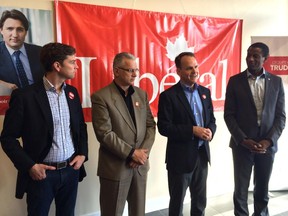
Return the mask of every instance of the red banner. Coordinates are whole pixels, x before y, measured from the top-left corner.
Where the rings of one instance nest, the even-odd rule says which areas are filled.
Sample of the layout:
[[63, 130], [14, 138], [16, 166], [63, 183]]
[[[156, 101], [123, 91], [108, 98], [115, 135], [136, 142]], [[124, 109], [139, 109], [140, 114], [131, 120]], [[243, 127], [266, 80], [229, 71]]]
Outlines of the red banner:
[[134, 54], [137, 58], [139, 65], [140, 73], [134, 84], [147, 91], [152, 112], [156, 117], [157, 111], [159, 94], [164, 90], [175, 84], [179, 80], [174, 63], [174, 59], [180, 52], [187, 51], [195, 52], [199, 65], [200, 73], [199, 84], [210, 88], [215, 110], [223, 110], [223, 106], [225, 97], [226, 85], [230, 76], [240, 71], [242, 20], [183, 15], [135, 10], [56, 1], [55, 3], [57, 36], [57, 41], [69, 44], [75, 47], [77, 51], [79, 69], [76, 76], [71, 82], [78, 90], [81, 96], [86, 121], [91, 121], [91, 108], [90, 95], [95, 91], [109, 84], [113, 80], [112, 66], [113, 58], [117, 53], [125, 51]]

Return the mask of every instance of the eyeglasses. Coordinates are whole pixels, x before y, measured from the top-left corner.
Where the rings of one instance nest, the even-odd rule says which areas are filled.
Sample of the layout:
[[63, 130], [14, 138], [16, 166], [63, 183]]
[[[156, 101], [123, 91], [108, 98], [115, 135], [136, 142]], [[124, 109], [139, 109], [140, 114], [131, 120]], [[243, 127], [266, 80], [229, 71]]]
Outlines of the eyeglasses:
[[131, 68], [127, 69], [119, 67], [117, 67], [117, 68], [125, 71], [131, 73], [135, 73], [133, 72], [138, 73], [139, 71], [139, 69], [138, 68], [134, 69]]

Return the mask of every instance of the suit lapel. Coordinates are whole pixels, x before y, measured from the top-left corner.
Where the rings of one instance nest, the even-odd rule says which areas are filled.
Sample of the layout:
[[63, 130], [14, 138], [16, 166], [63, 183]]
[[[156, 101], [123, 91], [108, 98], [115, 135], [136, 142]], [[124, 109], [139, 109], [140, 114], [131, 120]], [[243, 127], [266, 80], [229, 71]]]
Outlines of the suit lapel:
[[[269, 99], [275, 97], [274, 91], [271, 89], [275, 89], [272, 87], [273, 83], [271, 80], [271, 77], [269, 73], [267, 72], [266, 71], [265, 82], [265, 91], [264, 96], [265, 94], [264, 99], [263, 110], [267, 107], [269, 107]], [[268, 89], [270, 90], [267, 90]]]
[[64, 92], [66, 97], [67, 103], [69, 108], [70, 120], [71, 122], [74, 119], [74, 117], [73, 119], [75, 113], [77, 113], [75, 109], [76, 107], [74, 106], [74, 102], [75, 96], [76, 98], [75, 91], [74, 93], [69, 85], [66, 85]]
[[206, 116], [206, 112], [208, 109], [208, 105], [206, 101], [207, 101], [206, 98], [208, 99], [208, 94], [207, 96], [200, 85], [198, 88], [198, 92], [202, 105], [203, 109], [203, 113], [202, 114], [204, 126], [206, 125], [206, 121], [207, 117]]
[[36, 70], [35, 66], [38, 64], [35, 64], [36, 59], [38, 59], [37, 56], [39, 54], [32, 51], [30, 46], [28, 44], [24, 43], [25, 48], [27, 55], [28, 60], [29, 62], [31, 73], [34, 80], [35, 82], [35, 73], [40, 73], [40, 71], [36, 71]]
[[136, 129], [136, 127], [139, 132], [140, 130], [141, 132], [142, 128], [140, 128], [142, 124], [139, 123], [144, 120], [141, 119], [141, 110], [145, 108], [140, 109], [142, 108], [140, 107], [145, 107], [146, 110], [146, 105], [142, 103], [144, 103], [144, 102], [139, 96], [138, 92], [135, 90], [134, 94], [132, 96], [133, 110], [134, 108], [135, 119], [136, 125], [135, 132], [136, 134]]
[[239, 80], [240, 82], [238, 86], [241, 88], [242, 87], [244, 91], [244, 94], [248, 96], [249, 99], [251, 104], [253, 104], [255, 109], [256, 109], [255, 103], [253, 97], [250, 86], [249, 85], [249, 84], [247, 76], [247, 70], [241, 73], [241, 77], [240, 77], [241, 79]]
[[46, 91], [44, 87], [43, 82], [42, 82], [35, 85], [35, 94], [36, 100], [38, 103], [45, 119], [47, 123], [48, 129], [52, 136], [53, 136], [53, 122], [52, 113], [50, 107], [49, 101], [47, 96]]
[[17, 75], [16, 70], [9, 52], [6, 47], [4, 42], [0, 42], [1, 46], [0, 47], [0, 72], [1, 76], [5, 77], [5, 81], [13, 83], [17, 85], [17, 86], [21, 86], [20, 85]]
[[[114, 103], [115, 107], [119, 112], [123, 119], [131, 129], [133, 131], [136, 133], [136, 129], [135, 127], [132, 119], [128, 109], [125, 103], [125, 102], [122, 97], [114, 83], [111, 86], [111, 96]], [[136, 117], [136, 114], [135, 115]]]

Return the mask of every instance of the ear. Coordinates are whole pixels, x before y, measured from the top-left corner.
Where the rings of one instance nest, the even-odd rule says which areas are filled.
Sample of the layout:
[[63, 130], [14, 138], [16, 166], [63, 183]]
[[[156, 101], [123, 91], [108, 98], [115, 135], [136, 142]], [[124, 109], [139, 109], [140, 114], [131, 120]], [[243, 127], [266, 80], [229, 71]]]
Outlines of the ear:
[[61, 68], [61, 64], [60, 63], [56, 61], [56, 62], [53, 63], [53, 68], [58, 72], [59, 72]]
[[119, 75], [119, 69], [117, 68], [113, 68], [113, 71], [114, 77], [118, 77]]

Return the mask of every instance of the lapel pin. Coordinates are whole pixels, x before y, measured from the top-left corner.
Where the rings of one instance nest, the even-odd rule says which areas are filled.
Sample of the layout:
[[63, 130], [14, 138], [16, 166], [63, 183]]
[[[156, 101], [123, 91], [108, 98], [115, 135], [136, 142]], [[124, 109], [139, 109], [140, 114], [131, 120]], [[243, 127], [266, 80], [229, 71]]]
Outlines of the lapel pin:
[[68, 92], [70, 93], [68, 94], [70, 99], [74, 99], [74, 94], [72, 92]]
[[135, 102], [135, 106], [138, 107], [139, 107], [140, 103], [139, 105], [139, 102]]
[[204, 93], [202, 96], [203, 99], [206, 99], [206, 95]]

